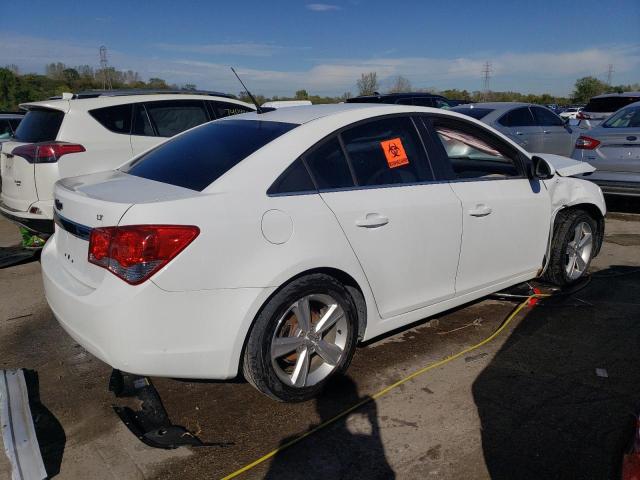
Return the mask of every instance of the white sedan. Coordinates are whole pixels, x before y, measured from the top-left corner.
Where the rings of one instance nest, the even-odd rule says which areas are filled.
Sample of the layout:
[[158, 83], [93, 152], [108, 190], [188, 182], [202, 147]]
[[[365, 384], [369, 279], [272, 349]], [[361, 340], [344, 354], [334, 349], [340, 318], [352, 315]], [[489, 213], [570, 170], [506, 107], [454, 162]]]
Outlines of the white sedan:
[[41, 253], [46, 298], [60, 323], [83, 347], [115, 368], [136, 374], [188, 378], [229, 379], [242, 373], [261, 392], [281, 401], [301, 401], [316, 395], [331, 376], [347, 369], [357, 343], [539, 276], [562, 286], [583, 276], [603, 240], [605, 203], [598, 185], [569, 176], [594, 170], [589, 164], [553, 155], [531, 155], [493, 129], [469, 117], [447, 111], [413, 106], [349, 104], [289, 108], [261, 114], [251, 113], [198, 126], [141, 155], [115, 171], [60, 180], [55, 189], [55, 232]]

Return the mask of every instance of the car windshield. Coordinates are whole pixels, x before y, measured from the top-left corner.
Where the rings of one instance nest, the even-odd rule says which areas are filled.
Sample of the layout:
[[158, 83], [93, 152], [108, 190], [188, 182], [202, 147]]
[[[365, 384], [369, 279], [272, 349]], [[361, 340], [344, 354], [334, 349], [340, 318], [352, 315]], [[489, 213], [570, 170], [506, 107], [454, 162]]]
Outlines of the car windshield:
[[268, 143], [297, 126], [296, 124], [256, 120], [224, 120], [209, 123], [196, 128], [165, 143], [121, 168], [122, 172], [144, 178], [191, 189], [201, 191], [241, 161]]
[[450, 110], [452, 111], [466, 115], [479, 120], [483, 118], [495, 109], [484, 108], [464, 107], [455, 107]]
[[640, 128], [640, 106], [631, 107], [625, 108], [617, 112], [606, 120], [602, 125], [604, 128]]

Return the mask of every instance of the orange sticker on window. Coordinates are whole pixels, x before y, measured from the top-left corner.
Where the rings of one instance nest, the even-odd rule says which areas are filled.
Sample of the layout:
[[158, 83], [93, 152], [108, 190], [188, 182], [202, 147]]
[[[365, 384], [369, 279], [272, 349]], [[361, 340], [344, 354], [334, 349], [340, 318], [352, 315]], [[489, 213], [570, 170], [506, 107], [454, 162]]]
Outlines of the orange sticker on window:
[[389, 168], [397, 168], [409, 164], [409, 160], [403, 146], [400, 138], [396, 138], [384, 141], [381, 141], [380, 144], [384, 152]]

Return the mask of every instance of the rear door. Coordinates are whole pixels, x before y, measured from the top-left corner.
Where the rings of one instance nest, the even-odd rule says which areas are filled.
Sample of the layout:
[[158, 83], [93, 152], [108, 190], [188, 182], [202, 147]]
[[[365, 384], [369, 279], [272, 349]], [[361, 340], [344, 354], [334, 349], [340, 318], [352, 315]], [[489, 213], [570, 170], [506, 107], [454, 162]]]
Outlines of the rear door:
[[463, 227], [459, 266], [455, 285], [456, 295], [462, 295], [510, 281], [532, 278], [542, 265], [549, 233], [550, 203], [547, 191], [538, 181], [530, 180], [526, 176], [523, 156], [514, 148], [484, 128], [458, 119], [434, 117], [426, 120], [438, 149], [437, 158], [442, 161], [443, 180], [448, 179], [453, 190], [462, 203], [462, 221]]
[[511, 109], [498, 119], [497, 124], [499, 130], [528, 151], [533, 152], [539, 151], [543, 148], [542, 129], [535, 120], [531, 112], [527, 106], [524, 106]]
[[15, 134], [16, 138], [3, 143], [0, 153], [0, 164], [2, 180], [2, 191], [1, 196], [3, 204], [12, 209], [25, 212], [33, 202], [38, 201], [35, 179], [35, 164], [33, 158], [27, 155], [14, 155], [12, 151], [21, 146], [41, 142], [55, 141], [61, 126], [65, 113], [59, 110], [44, 108], [30, 110], [20, 124]]
[[542, 134], [543, 143], [541, 152], [566, 156], [570, 156], [572, 152], [574, 143], [574, 138], [565, 125], [561, 118], [546, 108], [535, 106], [530, 107], [538, 125], [542, 128]]
[[345, 129], [336, 137], [331, 138], [304, 156], [323, 199], [336, 216], [364, 270], [373, 292], [381, 316], [387, 318], [453, 297], [460, 245], [461, 223], [460, 203], [448, 183], [435, 183], [422, 142], [411, 116], [394, 116], [375, 119]]

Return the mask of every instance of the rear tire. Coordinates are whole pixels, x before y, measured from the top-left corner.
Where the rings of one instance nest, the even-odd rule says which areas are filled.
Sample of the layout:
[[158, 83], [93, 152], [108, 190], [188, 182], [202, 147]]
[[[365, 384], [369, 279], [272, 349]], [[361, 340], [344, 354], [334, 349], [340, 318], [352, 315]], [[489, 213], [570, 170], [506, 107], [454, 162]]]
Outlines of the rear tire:
[[556, 218], [550, 253], [549, 264], [545, 273], [543, 279], [558, 286], [565, 286], [576, 282], [586, 274], [596, 250], [597, 222], [589, 213], [580, 209], [567, 209], [559, 212]]
[[298, 402], [310, 399], [317, 395], [331, 377], [346, 370], [354, 353], [358, 335], [357, 309], [353, 300], [344, 286], [334, 278], [325, 274], [311, 274], [297, 279], [284, 287], [269, 300], [257, 317], [248, 338], [243, 359], [243, 373], [248, 382], [264, 394], [279, 401]]

